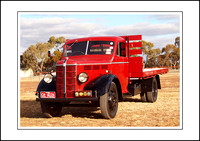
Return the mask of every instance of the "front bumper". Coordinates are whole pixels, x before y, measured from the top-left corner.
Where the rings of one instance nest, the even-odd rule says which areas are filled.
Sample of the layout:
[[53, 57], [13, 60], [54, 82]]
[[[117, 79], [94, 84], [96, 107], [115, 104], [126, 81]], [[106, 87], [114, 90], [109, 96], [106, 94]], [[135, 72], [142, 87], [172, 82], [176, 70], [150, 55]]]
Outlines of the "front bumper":
[[36, 101], [39, 102], [64, 102], [79, 101], [97, 101], [100, 99], [96, 97], [92, 97], [90, 98], [36, 98]]

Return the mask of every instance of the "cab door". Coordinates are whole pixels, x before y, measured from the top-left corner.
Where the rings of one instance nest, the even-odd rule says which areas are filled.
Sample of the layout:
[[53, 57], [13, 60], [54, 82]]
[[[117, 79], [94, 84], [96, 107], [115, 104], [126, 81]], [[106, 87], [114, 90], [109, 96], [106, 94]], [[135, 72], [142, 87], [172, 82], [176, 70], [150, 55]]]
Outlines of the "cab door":
[[116, 52], [114, 60], [112, 67], [113, 65], [113, 74], [115, 74], [118, 78], [120, 81], [122, 88], [122, 93], [124, 93], [128, 92], [127, 89], [129, 74], [129, 65], [128, 56], [127, 47], [125, 42], [119, 42], [118, 41], [117, 46]]

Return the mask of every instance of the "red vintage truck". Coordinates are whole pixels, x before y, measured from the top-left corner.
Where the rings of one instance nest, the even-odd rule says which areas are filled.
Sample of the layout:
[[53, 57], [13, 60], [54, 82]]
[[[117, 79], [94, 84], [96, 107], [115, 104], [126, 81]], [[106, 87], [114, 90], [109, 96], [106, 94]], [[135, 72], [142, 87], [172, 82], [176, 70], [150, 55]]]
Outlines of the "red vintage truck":
[[59, 116], [63, 106], [68, 106], [75, 101], [77, 105], [82, 102], [85, 102], [87, 106], [95, 105], [100, 107], [103, 117], [109, 119], [114, 118], [117, 112], [118, 106], [118, 101], [123, 98], [123, 94], [129, 94], [133, 96], [140, 94], [141, 98], [141, 101], [152, 102], [157, 101], [158, 89], [161, 89], [159, 74], [163, 74], [168, 72], [168, 69], [164, 68], [143, 69], [143, 58], [141, 57], [142, 51], [142, 35], [129, 35], [128, 36], [110, 37], [92, 37], [73, 39], [67, 40], [63, 48], [63, 53], [61, 61], [58, 61], [56, 65], [56, 76], [52, 75], [51, 73], [45, 74], [43, 79], [40, 82], [37, 88], [36, 95], [39, 97], [35, 100], [41, 102], [42, 111], [46, 117], [50, 117]]

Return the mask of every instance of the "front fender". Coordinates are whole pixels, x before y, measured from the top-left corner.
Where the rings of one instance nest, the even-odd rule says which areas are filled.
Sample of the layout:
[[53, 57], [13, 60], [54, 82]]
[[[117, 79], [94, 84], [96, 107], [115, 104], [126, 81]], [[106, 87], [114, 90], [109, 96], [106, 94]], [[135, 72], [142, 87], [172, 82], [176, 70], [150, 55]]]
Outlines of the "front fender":
[[112, 82], [115, 78], [118, 79], [115, 75], [111, 74], [108, 74], [104, 75], [100, 77], [93, 83], [92, 90], [97, 90], [97, 95], [98, 97], [102, 95], [103, 95], [108, 92]]
[[37, 90], [38, 94], [40, 91], [56, 91], [56, 76], [53, 76], [53, 79], [51, 83], [46, 83], [44, 80], [43, 78], [38, 85]]

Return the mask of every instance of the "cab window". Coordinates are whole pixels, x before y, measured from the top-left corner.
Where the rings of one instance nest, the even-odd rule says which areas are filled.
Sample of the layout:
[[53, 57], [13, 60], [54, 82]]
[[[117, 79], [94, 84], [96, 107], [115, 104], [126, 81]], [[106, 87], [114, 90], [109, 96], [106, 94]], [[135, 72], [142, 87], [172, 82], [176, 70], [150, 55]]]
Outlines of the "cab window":
[[122, 42], [119, 42], [117, 48], [117, 53], [116, 51], [117, 55], [117, 56], [126, 57], [126, 44]]

